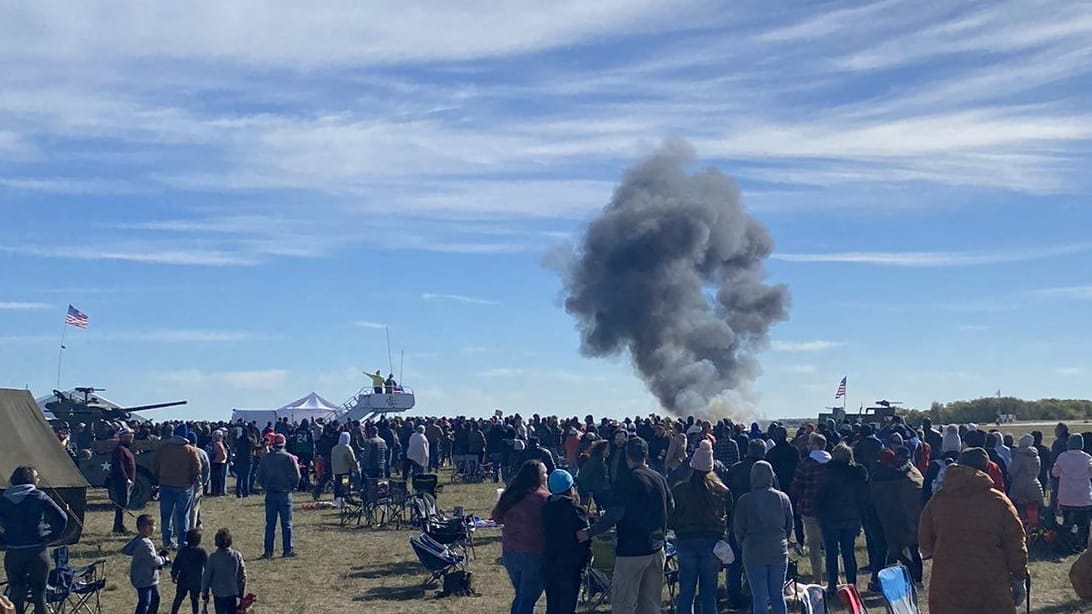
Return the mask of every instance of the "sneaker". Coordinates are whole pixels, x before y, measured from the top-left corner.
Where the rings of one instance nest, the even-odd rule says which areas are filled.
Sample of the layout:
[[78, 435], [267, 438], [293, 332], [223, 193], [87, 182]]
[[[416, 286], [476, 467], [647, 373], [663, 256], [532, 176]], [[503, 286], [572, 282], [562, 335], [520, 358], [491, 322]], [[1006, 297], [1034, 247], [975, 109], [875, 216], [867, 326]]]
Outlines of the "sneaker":
[[285, 558], [293, 558], [298, 556], [296, 551], [293, 551], [295, 550], [284, 553], [283, 556]]
[[265, 552], [258, 558], [261, 560], [265, 560], [272, 559], [273, 557], [273, 553], [269, 552]]

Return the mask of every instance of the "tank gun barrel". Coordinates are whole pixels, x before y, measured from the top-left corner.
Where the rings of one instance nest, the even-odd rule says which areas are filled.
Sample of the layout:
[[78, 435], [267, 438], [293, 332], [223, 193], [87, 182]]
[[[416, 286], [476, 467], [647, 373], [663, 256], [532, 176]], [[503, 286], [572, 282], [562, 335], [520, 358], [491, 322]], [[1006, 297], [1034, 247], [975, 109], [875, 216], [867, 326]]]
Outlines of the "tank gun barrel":
[[186, 405], [188, 401], [177, 401], [173, 402], [150, 404], [123, 408], [123, 411], [128, 412], [134, 412], [159, 409], [178, 406]]

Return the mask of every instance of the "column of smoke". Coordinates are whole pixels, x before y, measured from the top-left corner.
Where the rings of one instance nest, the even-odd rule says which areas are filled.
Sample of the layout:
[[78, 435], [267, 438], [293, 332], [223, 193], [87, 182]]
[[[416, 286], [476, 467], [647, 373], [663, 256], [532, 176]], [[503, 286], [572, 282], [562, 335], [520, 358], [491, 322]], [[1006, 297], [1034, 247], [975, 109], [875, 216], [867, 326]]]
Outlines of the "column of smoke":
[[591, 222], [577, 247], [570, 247], [555, 264], [563, 279], [564, 308], [576, 318], [582, 338], [582, 353], [601, 358], [627, 352], [647, 386], [666, 410], [681, 415], [740, 416], [737, 404], [761, 370], [753, 354], [767, 344], [769, 326], [788, 317], [789, 293], [785, 286], [764, 284], [764, 262], [774, 247], [768, 232], [743, 209], [734, 181], [714, 169], [688, 175], [686, 168], [694, 159], [693, 149], [683, 141], [668, 141], [650, 157], [629, 170], [600, 215]]

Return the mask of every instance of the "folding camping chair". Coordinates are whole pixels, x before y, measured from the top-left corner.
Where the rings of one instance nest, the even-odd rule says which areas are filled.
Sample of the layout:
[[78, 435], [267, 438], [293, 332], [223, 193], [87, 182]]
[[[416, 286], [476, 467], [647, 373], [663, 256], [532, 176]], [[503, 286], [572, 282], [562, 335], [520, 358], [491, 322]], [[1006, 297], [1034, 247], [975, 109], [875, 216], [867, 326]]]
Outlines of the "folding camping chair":
[[102, 614], [100, 592], [106, 588], [105, 558], [99, 558], [87, 565], [75, 567], [70, 564], [68, 546], [55, 548], [52, 555], [55, 567], [51, 572], [50, 584], [58, 585], [67, 583], [67, 593], [61, 610], [66, 614]]
[[341, 494], [340, 521], [340, 526], [346, 526], [351, 522], [355, 520], [357, 526], [361, 526], [364, 510], [364, 500], [353, 491], [351, 474], [343, 474], [338, 477], [339, 480], [338, 489]]
[[839, 598], [846, 607], [849, 614], [869, 614], [855, 585], [849, 584], [838, 587], [837, 594]]
[[429, 578], [423, 583], [422, 587], [427, 587], [433, 584], [447, 573], [464, 569], [465, 558], [454, 553], [448, 547], [438, 543], [426, 534], [423, 533], [416, 537], [410, 538], [409, 542], [420, 562], [430, 574]]
[[671, 541], [666, 541], [664, 549], [665, 554], [664, 575], [665, 585], [668, 591], [669, 599], [669, 612], [677, 612], [677, 605], [679, 582], [679, 577], [677, 547], [675, 543]]
[[393, 522], [396, 529], [400, 529], [407, 522], [406, 518], [407, 504], [409, 496], [407, 490], [405, 481], [393, 479], [387, 480], [389, 492], [385, 504], [384, 514], [387, 522]]
[[815, 584], [805, 586], [804, 591], [801, 596], [801, 612], [804, 614], [829, 614], [826, 591], [823, 586]]
[[413, 494], [426, 493], [436, 499], [441, 488], [438, 482], [438, 475], [433, 473], [419, 474], [412, 476], [412, 482]]
[[878, 579], [882, 593], [887, 603], [891, 614], [921, 614], [917, 605], [916, 589], [908, 569], [899, 563], [882, 569], [878, 574]]
[[590, 548], [591, 552], [591, 559], [585, 571], [582, 586], [582, 601], [589, 610], [597, 608], [609, 599], [612, 586], [612, 577], [615, 561], [615, 551], [613, 537], [608, 534], [598, 536], [592, 539]]
[[[105, 559], [97, 559], [87, 566], [73, 567], [70, 562], [68, 546], [62, 546], [53, 550], [52, 557], [54, 564], [48, 575], [45, 597], [47, 608], [51, 614], [81, 613], [92, 614], [101, 614], [100, 592], [106, 587]], [[5, 586], [4, 594], [11, 598], [9, 582], [2, 582], [0, 586]]]

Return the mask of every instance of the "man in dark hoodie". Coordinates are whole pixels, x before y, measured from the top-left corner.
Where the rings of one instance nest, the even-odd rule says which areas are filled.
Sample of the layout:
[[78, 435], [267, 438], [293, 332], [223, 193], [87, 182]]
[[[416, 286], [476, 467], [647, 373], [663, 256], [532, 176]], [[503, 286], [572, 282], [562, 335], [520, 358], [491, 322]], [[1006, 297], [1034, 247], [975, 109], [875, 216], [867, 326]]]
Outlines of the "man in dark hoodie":
[[17, 614], [24, 614], [27, 599], [33, 604], [35, 614], [46, 614], [45, 594], [49, 565], [47, 545], [62, 536], [67, 524], [67, 515], [47, 494], [38, 489], [39, 475], [33, 466], [18, 466], [11, 475], [8, 487], [0, 498], [0, 543], [6, 550], [4, 565], [10, 593]]
[[577, 542], [577, 532], [589, 527], [586, 509], [581, 506], [571, 474], [564, 470], [557, 470], [549, 474], [548, 485], [551, 495], [542, 509], [542, 522], [544, 534], [544, 546], [541, 571], [545, 587], [547, 614], [570, 614], [575, 611], [580, 590], [582, 572], [590, 559], [590, 542]]
[[[922, 475], [910, 461], [911, 451], [903, 445], [894, 451], [884, 450], [871, 478], [871, 497], [882, 525], [887, 546], [887, 563], [901, 562], [907, 566], [913, 579], [917, 581], [922, 581], [922, 561], [918, 548], [918, 526], [921, 509], [921, 491], [924, 481]], [[878, 571], [874, 565], [873, 574]]]

